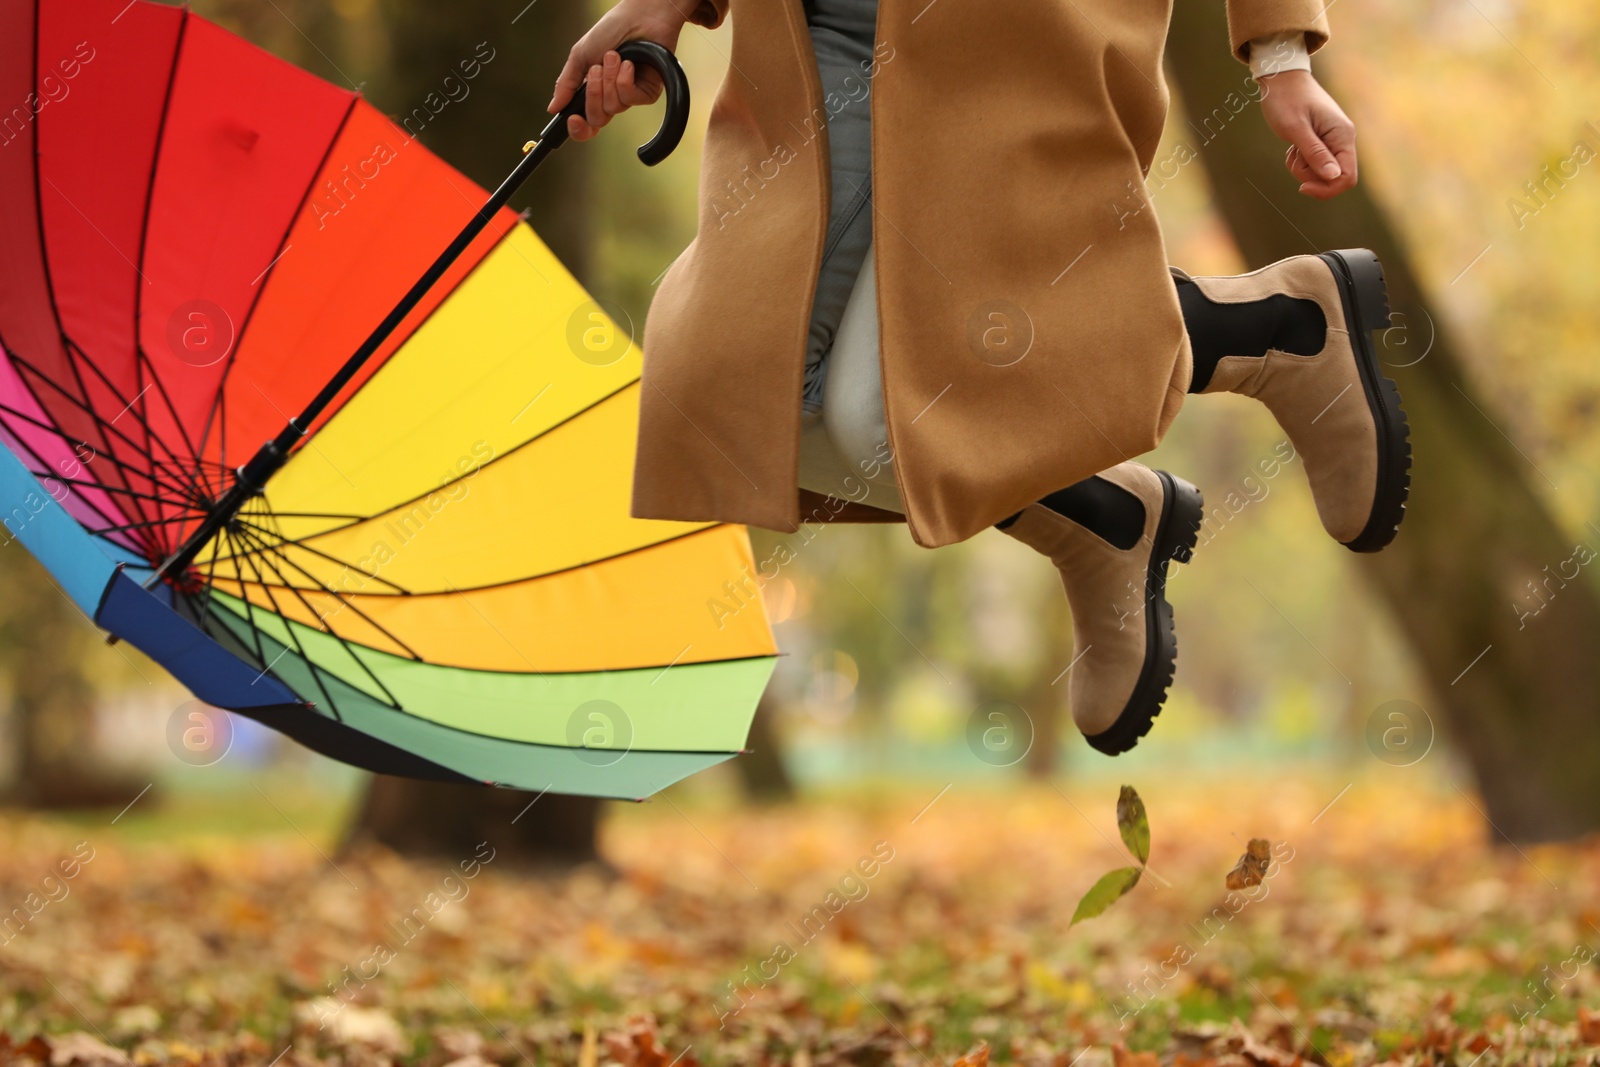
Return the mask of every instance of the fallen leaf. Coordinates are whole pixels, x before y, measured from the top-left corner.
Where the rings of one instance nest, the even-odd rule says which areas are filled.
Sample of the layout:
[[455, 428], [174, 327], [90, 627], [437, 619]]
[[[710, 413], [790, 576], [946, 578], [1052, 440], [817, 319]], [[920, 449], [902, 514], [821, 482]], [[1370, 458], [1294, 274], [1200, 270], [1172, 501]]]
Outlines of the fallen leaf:
[[1248, 843], [1246, 852], [1226, 877], [1226, 888], [1235, 891], [1260, 885], [1271, 863], [1271, 843], [1265, 839], [1253, 838]]
[[125, 1067], [131, 1062], [125, 1053], [86, 1033], [73, 1032], [51, 1038], [49, 1063], [54, 1067]]
[[987, 1044], [982, 1044], [975, 1050], [960, 1057], [953, 1063], [952, 1067], [989, 1067], [989, 1049]]
[[1142, 870], [1137, 867], [1128, 867], [1114, 870], [1101, 877], [1081, 899], [1068, 926], [1100, 915], [1135, 886], [1139, 880]]
[[663, 1047], [658, 1040], [658, 1029], [654, 1017], [646, 1015], [633, 1017], [626, 1028], [620, 1031], [606, 1033], [602, 1039], [606, 1052], [605, 1062], [623, 1067], [667, 1067], [671, 1063], [680, 1067], [695, 1067], [696, 1061], [688, 1053], [688, 1047], [675, 1054]]
[[1123, 841], [1141, 865], [1147, 863], [1149, 854], [1150, 834], [1146, 811], [1141, 798], [1133, 787], [1124, 785], [1121, 789], [1117, 806], [1117, 822]]
[[1250, 1033], [1238, 1018], [1233, 1018], [1233, 1033], [1230, 1044], [1234, 1050], [1258, 1067], [1298, 1067], [1305, 1062], [1299, 1055], [1261, 1042]]
[[[50, 1056], [50, 1044], [38, 1034], [32, 1036], [25, 1042], [9, 1054], [17, 1056], [21, 1056], [40, 1063], [47, 1062]], [[9, 1045], [9, 1037], [7, 1037], [7, 1045]], [[1, 1047], [0, 1051], [8, 1051]], [[5, 1062], [11, 1062], [8, 1058]]]
[[1154, 1052], [1131, 1052], [1123, 1045], [1119, 1043], [1112, 1046], [1112, 1055], [1113, 1067], [1161, 1067], [1159, 1059]]
[[1578, 1028], [1580, 1039], [1587, 1045], [1600, 1045], [1600, 1011], [1591, 1011], [1580, 1006], [1577, 1013]]
[[325, 1030], [331, 1043], [341, 1047], [360, 1046], [397, 1057], [409, 1050], [399, 1024], [383, 1010], [345, 1004], [338, 1012], [326, 1020]]

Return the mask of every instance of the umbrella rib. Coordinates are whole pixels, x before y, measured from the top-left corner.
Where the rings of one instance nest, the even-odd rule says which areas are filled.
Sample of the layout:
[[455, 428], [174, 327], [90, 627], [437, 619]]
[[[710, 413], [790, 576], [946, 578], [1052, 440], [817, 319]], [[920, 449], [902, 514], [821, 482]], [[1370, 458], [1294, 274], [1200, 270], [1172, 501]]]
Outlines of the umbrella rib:
[[[261, 628], [256, 625], [254, 616], [256, 608], [247, 595], [240, 598], [246, 609], [245, 624], [249, 630], [256, 649], [258, 661], [263, 666], [263, 670], [269, 669], [268, 662], [261, 640]], [[208, 582], [206, 591], [208, 604], [211, 599], [213, 584]], [[233, 535], [224, 529], [224, 538], [231, 543]]]
[[[409, 647], [351, 603], [341, 594], [322, 585], [314, 576], [307, 574], [308, 578], [315, 582], [322, 591], [341, 600], [376, 629], [387, 636], [397, 644], [409, 651]], [[283, 584], [272, 584], [266, 583], [259, 569], [252, 563], [251, 568], [257, 575], [255, 582], [246, 583], [244, 579], [224, 579], [224, 581], [234, 580], [244, 584], [254, 584], [262, 587], [269, 597], [273, 597], [270, 590], [276, 588], [284, 589], [294, 593], [298, 596], [297, 587], [289, 584], [284, 576], [276, 567], [272, 568]], [[759, 653], [748, 655], [731, 657], [703, 662], [714, 664], [728, 663], [752, 660], [773, 658], [773, 653]], [[300, 571], [306, 573], [280, 550], [269, 546], [263, 546], [263, 548], [253, 550], [247, 555], [251, 556], [260, 555], [264, 552], [271, 552], [276, 554], [291, 566]], [[678, 665], [678, 660], [670, 663], [641, 664], [637, 666], [619, 669], [626, 670], [658, 670]], [[446, 664], [434, 664], [448, 669], [461, 669], [475, 671], [481, 673], [501, 673], [522, 674], [527, 672], [515, 672], [501, 671], [484, 668], [456, 668]], [[572, 671], [542, 671], [536, 673], [557, 675], [566, 674], [586, 674], [595, 672], [588, 670], [576, 670]], [[352, 655], [368, 674], [372, 673], [367, 663], [352, 654]], [[346, 644], [343, 638], [328, 628], [327, 632], [342, 644]], [[413, 653], [416, 662], [425, 663], [431, 662]], [[307, 608], [315, 614], [315, 609], [301, 597]], [[399, 710], [405, 710], [397, 701], [393, 705]], [[380, 650], [375, 650], [381, 655], [394, 655]], [[374, 677], [374, 681], [382, 687], [383, 683]], [[241, 531], [241, 538], [250, 536]], [[247, 596], [241, 596], [245, 601], [249, 603]], [[688, 666], [697, 665], [697, 663], [682, 664]], [[285, 616], [285, 624], [289, 625], [289, 620]], [[451, 590], [457, 594], [463, 590]], [[272, 598], [275, 606], [277, 602], [276, 598]], [[250, 539], [259, 542], [259, 538]], [[387, 693], [387, 687], [383, 687]]]
[[[72, 348], [59, 307], [50, 260], [50, 248], [45, 230], [41, 157], [39, 142], [39, 130], [36, 124], [31, 130], [30, 157], [28, 164], [31, 168], [33, 211], [41, 265], [50, 314], [70, 370], [86, 402], [89, 395], [72, 355]], [[30, 44], [30, 85], [37, 87], [39, 80], [40, 56], [39, 36], [36, 31]], [[37, 31], [42, 6], [41, 0], [33, 0], [33, 25]], [[23, 363], [18, 354], [7, 351], [14, 362]], [[62, 393], [72, 399], [63, 388]], [[41, 402], [41, 410], [47, 410]]]
[[[174, 503], [173, 499], [95, 482], [82, 481], [52, 474], [40, 475], [69, 485], [79, 486], [105, 492], [130, 496], [149, 501], [166, 504]], [[112, 516], [106, 516], [101, 512], [104, 517], [111, 521]]]
[[[167, 126], [178, 76], [179, 63], [175, 60], [171, 66], [164, 91], [155, 144], [145, 185], [143, 202], [144, 208], [140, 231], [137, 271], [142, 282], [148, 251], [156, 180], [166, 141]], [[150, 433], [146, 396], [150, 386], [159, 386], [159, 382], [137, 329], [134, 337], [135, 365], [141, 381], [148, 380], [134, 401], [140, 407], [142, 423]], [[193, 12], [186, 11], [178, 26], [174, 56], [182, 56]], [[134, 283], [135, 324], [144, 321], [146, 285]], [[162, 446], [175, 460], [179, 458], [166, 442], [162, 441]], [[154, 466], [154, 451], [147, 449], [147, 454]]]
[[139, 529], [144, 529], [176, 523], [191, 521], [192, 516], [185, 515], [161, 519], [155, 519], [94, 529], [85, 527], [90, 533], [101, 536], [111, 533], [127, 532]]
[[[58, 437], [73, 447], [94, 448], [90, 443], [67, 433], [56, 425], [39, 419], [21, 410], [0, 401], [0, 410], [45, 432]], [[94, 459], [79, 462], [86, 469], [97, 459], [103, 458], [113, 465], [132, 472], [147, 480], [151, 480], [145, 471], [109, 453], [97, 452]], [[33, 451], [42, 466], [49, 466], [42, 456]], [[171, 498], [152, 497], [150, 499], [172, 503]], [[180, 488], [175, 485], [166, 485], [176, 493]], [[100, 486], [109, 489], [116, 488], [111, 486]], [[85, 483], [99, 486], [101, 483]], [[51, 477], [61, 477], [52, 473]]]
[[[117, 493], [138, 499], [168, 506], [187, 506], [195, 510], [203, 510], [201, 502], [193, 500], [179, 500], [169, 496], [163, 496], [101, 483], [74, 479], [52, 473], [44, 473], [39, 476], [76, 485], [99, 489], [109, 493]], [[147, 477], [144, 473], [124, 462], [111, 457], [102, 455], [97, 459], [106, 459], [111, 465], [124, 469], [132, 470], [142, 478]], [[42, 467], [48, 468], [49, 464], [39, 454], [31, 451]], [[4, 405], [0, 405], [0, 410], [10, 411]], [[104, 516], [110, 521], [116, 521], [110, 516]], [[79, 465], [87, 468], [90, 464], [84, 463]]]
[[[382, 691], [392, 706], [396, 708], [400, 707], [399, 701], [382, 681], [352, 648], [350, 643], [337, 633], [325, 620], [318, 616], [322, 623], [323, 631], [337, 641], [347, 654], [372, 680]], [[263, 556], [264, 561], [285, 584], [285, 586], [302, 604], [309, 611], [316, 615], [315, 610], [299, 589], [291, 585], [287, 585], [287, 579], [271, 560]], [[285, 616], [285, 623], [292, 635], [294, 622]], [[383, 628], [375, 623], [370, 623], [377, 629], [393, 639]], [[263, 546], [264, 552], [274, 552], [269, 546]], [[253, 539], [251, 534], [246, 533], [242, 535], [248, 539]], [[343, 602], [343, 598], [331, 593], [337, 599]], [[405, 648], [404, 644], [396, 640], [400, 647]], [[293, 565], [285, 556], [285, 561]], [[415, 657], [417, 661], [421, 662], [420, 657]], [[273, 602], [276, 606], [276, 598]], [[358, 608], [357, 614], [361, 614]], [[268, 595], [272, 596], [269, 590]]]
[[[308, 518], [352, 520], [359, 522], [366, 521], [370, 517], [345, 513], [335, 513], [284, 511], [273, 509], [268, 513], [275, 518]], [[298, 540], [282, 539], [287, 543], [297, 543]], [[322, 536], [324, 534], [313, 534], [306, 537]]]
[[[338, 721], [343, 721], [333, 700], [319, 675], [320, 668], [305, 650], [294, 630], [293, 626], [279, 605], [269, 586], [260, 583], [265, 594], [273, 605], [273, 613], [283, 621], [286, 633], [310, 671], [312, 679]], [[256, 573], [258, 580], [263, 577], [250, 556], [245, 556], [246, 561]], [[248, 602], [248, 593], [243, 598]]]
[[[15, 351], [5, 345], [3, 337], [0, 337], [0, 348], [13, 365], [26, 393], [46, 416], [54, 416], [45, 403], [33, 379], [48, 385], [62, 394], [69, 402], [87, 412], [92, 422], [99, 422], [94, 412], [76, 398], [65, 388], [40, 371]], [[18, 415], [67, 440], [73, 440], [65, 432], [52, 424], [41, 423], [18, 411]], [[148, 512], [141, 505], [134, 505], [134, 513], [142, 516]], [[48, 468], [49, 464], [39, 457], [42, 465]]]
[[[369, 516], [359, 517], [348, 525], [306, 535], [306, 539], [332, 535], [397, 511], [424, 500], [431, 495], [479, 474], [538, 441], [556, 430], [625, 392], [640, 385], [637, 378], [598, 398], [531, 437], [502, 453], [497, 454], [488, 461], [437, 485], [424, 492], [382, 509]], [[285, 543], [298, 543], [303, 539], [285, 539]]]
[[[154, 373], [153, 365], [150, 365], [150, 386], [143, 392], [146, 396], [152, 388], [162, 400], [183, 443], [189, 450], [188, 462], [193, 465], [187, 468], [194, 474], [203, 476], [199, 450], [191, 439], [187, 430], [160, 377]], [[148, 417], [143, 420], [146, 427], [156, 439], [160, 440], [164, 449], [182, 469], [185, 459], [150, 429]], [[149, 365], [149, 357], [140, 347], [138, 354], [141, 363]], [[205, 488], [208, 495], [215, 495], [215, 488], [206, 479]]]
[[[555, 570], [498, 581], [476, 586], [418, 591], [407, 591], [402, 595], [418, 597], [443, 596], [461, 592], [477, 592], [502, 588], [529, 582], [547, 579], [611, 562], [690, 538], [707, 535], [728, 523], [714, 523], [660, 540], [626, 549], [609, 555], [566, 566]], [[303, 539], [282, 539], [282, 544], [311, 549], [303, 541], [326, 535], [316, 534]], [[368, 596], [392, 596], [397, 594], [379, 593], [363, 593]]]
[[[117, 401], [124, 401], [124, 406], [117, 418], [123, 413], [132, 414], [149, 439], [159, 444], [180, 471], [184, 470], [185, 458], [177, 453], [164, 438], [157, 434], [144, 416], [133, 411], [139, 398], [127, 399], [97, 364], [73, 341], [66, 342], [69, 353], [86, 364], [94, 371], [97, 378]], [[147, 443], [142, 452], [156, 463], [154, 450], [150, 449]], [[182, 427], [173, 411], [175, 423], [182, 433]], [[129, 438], [129, 443], [138, 449], [138, 444]], [[190, 457], [198, 464], [198, 455]], [[108, 428], [111, 423], [100, 420]], [[83, 392], [87, 399], [88, 393], [86, 387]], [[141, 351], [138, 358], [144, 358]]]
[[[322, 583], [317, 577], [298, 564], [283, 550], [266, 542], [265, 538], [246, 531], [240, 531], [246, 536], [260, 545], [263, 551], [271, 552], [314, 584], [318, 590], [336, 599], [352, 610], [376, 630], [392, 641], [417, 662], [427, 662], [405, 642], [353, 604], [347, 596]], [[299, 588], [290, 584], [286, 576], [274, 566], [273, 570], [284, 583], [284, 587], [294, 591]], [[333, 632], [331, 627], [327, 627], [329, 633]]]
[[212, 428], [225, 422], [225, 418], [220, 418], [223, 396], [239, 351], [270, 281], [270, 272], [283, 254], [289, 238], [300, 218], [301, 212], [317, 188], [317, 183], [347, 127], [360, 99], [359, 94], [353, 94], [338, 127], [330, 138], [322, 159], [314, 170], [298, 205], [278, 244], [276, 254], [258, 281], [259, 286], [237, 332], [235, 341], [218, 378], [217, 386], [199, 437], [199, 446], [202, 450], [209, 442]]
[[[11, 359], [56, 391], [90, 418], [96, 425], [97, 429], [107, 430], [124, 441], [136, 451], [141, 451], [141, 446], [48, 376], [42, 373], [27, 360], [12, 353]], [[111, 456], [110, 450], [104, 448], [97, 453], [97, 457], [107, 458], [121, 467], [135, 472], [154, 483], [159, 481], [153, 474]], [[14, 411], [17, 415], [70, 442], [75, 442], [74, 438], [55, 425], [42, 422], [19, 411]], [[186, 492], [180, 484], [174, 483], [166, 486], [179, 494]], [[92, 443], [76, 439], [76, 443], [88, 445]], [[151, 459], [155, 463], [153, 452], [145, 452]]]
[[212, 606], [212, 599], [210, 592], [215, 580], [215, 573], [218, 561], [218, 555], [214, 553], [208, 565], [203, 598], [198, 594], [190, 597], [191, 603], [203, 599], [203, 604], [197, 613], [199, 624], [203, 630], [211, 614]]
[[[109, 486], [103, 486], [98, 483], [85, 483], [53, 474], [42, 474], [29, 468], [29, 473], [37, 479], [48, 478], [69, 484], [82, 485], [108, 492], [112, 491], [132, 494], [135, 491]], [[49, 465], [35, 449], [18, 435], [11, 433], [12, 437], [40, 467], [48, 470]], [[115, 522], [115, 518], [107, 513], [99, 504], [80, 493], [78, 498], [107, 522]], [[152, 547], [148, 538], [141, 536], [136, 540], [148, 550]], [[0, 410], [11, 411], [8, 406], [0, 404]], [[141, 510], [134, 514], [144, 514]]]
[[[257, 532], [274, 537], [282, 545], [290, 545], [311, 553], [332, 563], [339, 564], [349, 569], [353, 566], [347, 561], [315, 548], [301, 541], [293, 541], [279, 537], [274, 531], [244, 518], [245, 513], [241, 513], [240, 519]], [[398, 591], [398, 595], [407, 596], [413, 595], [410, 590], [390, 580], [377, 575], [371, 575], [357, 566], [353, 567], [365, 576], [372, 578]]]

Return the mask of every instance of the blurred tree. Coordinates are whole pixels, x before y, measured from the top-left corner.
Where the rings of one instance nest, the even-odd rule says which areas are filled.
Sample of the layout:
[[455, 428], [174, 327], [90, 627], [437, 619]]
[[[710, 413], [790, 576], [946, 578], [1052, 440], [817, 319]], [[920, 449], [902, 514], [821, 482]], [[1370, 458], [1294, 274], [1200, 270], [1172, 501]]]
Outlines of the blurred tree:
[[[1513, 841], [1563, 840], [1600, 828], [1600, 716], [1595, 715], [1595, 694], [1600, 691], [1600, 595], [1584, 578], [1548, 581], [1575, 554], [1573, 545], [1529, 480], [1529, 464], [1493, 421], [1494, 403], [1465, 378], [1459, 346], [1438, 314], [1418, 314], [1431, 305], [1399, 234], [1363, 186], [1327, 204], [1302, 197], [1283, 169], [1284, 147], [1247, 105], [1252, 91], [1246, 70], [1230, 57], [1222, 4], [1176, 4], [1167, 58], [1190, 127], [1183, 138], [1203, 162], [1219, 209], [1250, 265], [1335, 247], [1369, 246], [1382, 258], [1399, 335], [1432, 318], [1437, 336], [1410, 336], [1396, 353], [1391, 373], [1399, 380], [1414, 432], [1414, 492], [1403, 534], [1386, 553], [1354, 562], [1397, 618], [1434, 692], [1450, 734], [1472, 765], [1494, 827]], [[1515, 602], [1543, 603], [1530, 634]], [[1531, 581], [1544, 591], [1537, 602], [1527, 593]]]
[[[481, 185], [492, 189], [515, 166], [522, 145], [544, 127], [552, 86], [570, 47], [591, 24], [587, 4], [541, 4], [520, 0], [459, 0], [445, 5], [421, 0], [379, 0], [376, 16], [388, 39], [388, 62], [373, 70], [366, 91], [375, 104], [405, 125], [429, 148]], [[595, 859], [600, 802], [587, 798], [545, 795], [529, 808], [536, 795], [379, 777], [373, 781], [351, 829], [352, 840], [374, 840], [407, 854], [469, 855], [478, 841], [487, 840], [509, 860], [542, 866]], [[553, 155], [518, 196], [532, 226], [580, 280], [585, 280], [590, 262], [589, 175], [593, 146], [573, 147]], [[344, 0], [357, 16], [363, 14], [361, 0]]]
[[4, 801], [35, 807], [76, 807], [126, 804], [146, 783], [133, 784], [123, 772], [104, 767], [95, 748], [94, 712], [99, 690], [95, 673], [107, 651], [98, 632], [22, 546], [10, 543], [9, 531], [0, 533], [0, 584], [6, 591], [0, 610], [0, 673], [9, 697], [5, 745], [8, 757], [9, 782], [3, 793]]
[[795, 790], [783, 758], [780, 736], [776, 728], [776, 718], [782, 708], [769, 685], [756, 710], [747, 744], [747, 753], [733, 761], [745, 792], [751, 799], [766, 802], [784, 801], [793, 798]]
[[[1032, 746], [1027, 752], [1025, 768], [1030, 777], [1046, 781], [1055, 779], [1059, 771], [1069, 675], [1064, 668], [1059, 672], [1053, 672], [1054, 661], [1048, 659], [1029, 673], [1029, 683], [1018, 702], [1030, 715], [1034, 730]], [[1047, 597], [1039, 627], [1059, 643], [1055, 654], [1070, 656], [1073, 646], [1055, 635], [1071, 634], [1070, 609], [1063, 595]]]

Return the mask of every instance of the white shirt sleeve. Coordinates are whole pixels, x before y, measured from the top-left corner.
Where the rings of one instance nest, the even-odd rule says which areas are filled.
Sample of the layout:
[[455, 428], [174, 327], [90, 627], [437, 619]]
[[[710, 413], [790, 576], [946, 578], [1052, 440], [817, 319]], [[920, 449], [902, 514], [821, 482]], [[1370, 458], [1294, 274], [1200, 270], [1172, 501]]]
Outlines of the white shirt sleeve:
[[1293, 31], [1256, 38], [1250, 42], [1249, 61], [1252, 77], [1257, 80], [1270, 75], [1292, 70], [1311, 70], [1310, 57], [1303, 32]]

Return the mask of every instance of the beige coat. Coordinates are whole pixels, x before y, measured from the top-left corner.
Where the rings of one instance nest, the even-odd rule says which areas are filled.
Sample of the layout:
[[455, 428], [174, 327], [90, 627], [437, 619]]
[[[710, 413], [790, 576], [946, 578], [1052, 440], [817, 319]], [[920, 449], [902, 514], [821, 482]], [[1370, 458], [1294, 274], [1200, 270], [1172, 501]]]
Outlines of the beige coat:
[[[1162, 133], [1168, 102], [1161, 64], [1172, 0], [881, 0], [872, 86], [874, 223], [883, 382], [890, 443], [912, 538], [928, 547], [964, 540], [1043, 496], [1155, 447], [1182, 403], [1192, 373], [1188, 345], [1159, 227], [1142, 185]], [[698, 236], [660, 282], [647, 324], [633, 512], [638, 517], [739, 522], [790, 532], [813, 518], [886, 518], [865, 506], [830, 503], [796, 489], [803, 361], [829, 206], [825, 119], [841, 102], [823, 100], [801, 0], [701, 0], [695, 20], [710, 26], [732, 18], [730, 70], [712, 106], [702, 171]], [[1269, 33], [1304, 30], [1313, 49], [1328, 38], [1323, 0], [1227, 0], [1233, 47]]]

